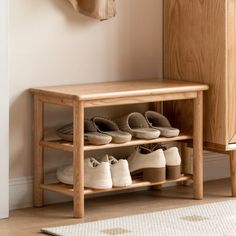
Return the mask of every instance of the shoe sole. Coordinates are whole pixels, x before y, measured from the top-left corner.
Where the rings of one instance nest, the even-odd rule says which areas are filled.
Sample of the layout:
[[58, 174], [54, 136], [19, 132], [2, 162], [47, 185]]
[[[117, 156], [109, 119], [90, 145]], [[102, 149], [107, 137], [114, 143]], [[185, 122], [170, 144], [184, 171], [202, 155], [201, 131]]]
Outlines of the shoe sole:
[[166, 166], [166, 178], [172, 180], [173, 180], [177, 179], [181, 177], [181, 165], [177, 165], [179, 166]]
[[162, 168], [145, 168], [137, 170], [131, 173], [132, 176], [139, 174], [143, 174], [143, 179], [144, 181], [157, 182], [161, 182], [166, 180], [166, 168], [164, 167]]

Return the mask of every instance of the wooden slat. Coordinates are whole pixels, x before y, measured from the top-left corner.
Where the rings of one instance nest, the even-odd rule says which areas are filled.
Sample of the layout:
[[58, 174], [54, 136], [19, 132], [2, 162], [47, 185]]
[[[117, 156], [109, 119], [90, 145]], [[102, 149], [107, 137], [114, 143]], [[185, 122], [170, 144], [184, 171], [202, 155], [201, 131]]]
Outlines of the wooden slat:
[[194, 100], [194, 116], [193, 123], [194, 127], [193, 134], [193, 163], [194, 183], [194, 198], [200, 200], [203, 198], [203, 92], [199, 92], [198, 95], [197, 99]]
[[[105, 145], [98, 146], [94, 145], [88, 145], [84, 146], [84, 151], [100, 150], [104, 149], [108, 149], [122, 147], [134, 146], [144, 144], [158, 143], [167, 142], [179, 141], [186, 140], [190, 140], [192, 139], [192, 135], [183, 133], [176, 137], [170, 138], [161, 137], [157, 139], [147, 140], [138, 139], [122, 144], [116, 144], [112, 143]], [[64, 140], [60, 140], [56, 141], [41, 141], [40, 144], [41, 145], [45, 147], [51, 148], [64, 151], [73, 152], [73, 146], [72, 142], [62, 141]]]
[[44, 198], [42, 189], [40, 189], [40, 184], [44, 183], [44, 158], [43, 147], [39, 145], [40, 140], [43, 139], [44, 118], [44, 108], [43, 104], [40, 100], [38, 95], [35, 95], [34, 98], [34, 206], [37, 207], [42, 207], [44, 202]]
[[74, 148], [73, 153], [73, 171], [74, 187], [74, 191], [75, 193], [73, 197], [74, 215], [74, 217], [79, 218], [85, 217], [84, 216], [84, 106], [83, 102], [75, 101], [74, 100], [73, 115], [73, 125], [74, 123], [73, 132], [73, 144]]
[[112, 106], [119, 105], [136, 104], [147, 103], [151, 102], [168, 101], [173, 100], [171, 101], [178, 100], [183, 100], [192, 99], [196, 97], [197, 96], [197, 92], [188, 92], [184, 93], [179, 93], [167, 94], [157, 95], [139, 96], [135, 96], [127, 98], [128, 97], [121, 97], [109, 99], [90, 100], [85, 102], [85, 107], [89, 108], [90, 107], [99, 107]]
[[[131, 189], [144, 187], [149, 186], [159, 185], [171, 183], [179, 182], [193, 179], [192, 175], [186, 175], [176, 180], [166, 180], [161, 182], [157, 182], [153, 183], [148, 181], [144, 181], [140, 179], [134, 180], [133, 181], [132, 185], [125, 187], [117, 187], [109, 189], [103, 190], [98, 190], [85, 188], [84, 193], [84, 195], [90, 195], [102, 193], [118, 191], [126, 190]], [[42, 184], [40, 187], [43, 189], [51, 191], [56, 192], [69, 196], [73, 197], [74, 195], [73, 187], [69, 185], [66, 185], [61, 183], [57, 183], [55, 184]]]
[[69, 196], [73, 197], [74, 196], [74, 192], [72, 187], [70, 185], [66, 185], [61, 183], [57, 183], [53, 184], [41, 184], [40, 187], [42, 189], [51, 191], [63, 194]]
[[73, 105], [73, 100], [71, 99], [66, 98], [62, 98], [58, 97], [50, 96], [41, 95], [39, 98], [41, 102], [46, 103], [53, 104], [57, 105], [66, 106], [72, 107]]
[[230, 154], [230, 166], [231, 176], [231, 180], [232, 196], [235, 197], [236, 197], [236, 151], [231, 151]]
[[208, 89], [208, 86], [203, 84], [171, 80], [149, 79], [144, 80], [136, 80], [126, 81], [112, 82], [100, 83], [67, 85], [36, 88], [30, 90], [32, 93], [57, 97], [62, 98], [77, 99], [85, 101], [100, 99], [110, 99], [115, 98], [145, 96], [161, 94], [173, 93], [177, 93], [194, 92]]
[[72, 142], [68, 142], [63, 140], [59, 140], [55, 141], [42, 141], [41, 140], [40, 145], [45, 147], [54, 149], [68, 152], [73, 152], [73, 146]]

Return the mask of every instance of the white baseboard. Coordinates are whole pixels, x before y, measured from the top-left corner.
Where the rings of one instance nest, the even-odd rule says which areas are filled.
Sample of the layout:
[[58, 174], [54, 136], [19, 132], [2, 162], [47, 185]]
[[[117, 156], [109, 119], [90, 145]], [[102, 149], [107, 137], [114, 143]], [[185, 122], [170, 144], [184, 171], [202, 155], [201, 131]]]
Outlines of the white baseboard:
[[[33, 204], [33, 177], [21, 177], [19, 178], [14, 178], [10, 179], [10, 184], [9, 188], [10, 192], [10, 210], [31, 207]], [[204, 181], [216, 180], [219, 179], [226, 178], [230, 177], [229, 165], [229, 161], [227, 155], [224, 155], [216, 153], [204, 152]], [[69, 201], [72, 199], [63, 195], [47, 191], [45, 191], [45, 203], [47, 204], [63, 202]], [[46, 178], [47, 181], [51, 181], [55, 180], [55, 175], [48, 175]]]

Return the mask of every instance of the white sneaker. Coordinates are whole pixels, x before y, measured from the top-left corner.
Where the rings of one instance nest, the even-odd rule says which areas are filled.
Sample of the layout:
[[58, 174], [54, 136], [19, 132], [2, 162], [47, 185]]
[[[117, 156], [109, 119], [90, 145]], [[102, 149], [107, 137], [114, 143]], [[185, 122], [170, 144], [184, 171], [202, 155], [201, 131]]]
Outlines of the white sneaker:
[[68, 166], [63, 166], [59, 168], [58, 169], [56, 175], [57, 175], [57, 179], [61, 182], [65, 184], [72, 185], [73, 185], [73, 166], [71, 165], [66, 165]]
[[[96, 159], [92, 158], [86, 158], [84, 161], [84, 186], [89, 188], [98, 189], [108, 189], [112, 188], [112, 181], [110, 169], [110, 164], [106, 162], [99, 163]], [[66, 184], [73, 185], [73, 167], [71, 164], [70, 166], [66, 166], [62, 167], [57, 170], [57, 179], [61, 182]]]
[[112, 183], [114, 187], [123, 187], [128, 186], [132, 184], [132, 181], [127, 160], [122, 159], [118, 160], [112, 156], [105, 155], [101, 160], [105, 162], [109, 162], [110, 164], [110, 168], [112, 179]]
[[141, 173], [143, 173], [143, 179], [148, 181], [155, 182], [160, 182], [165, 180], [166, 178], [166, 172], [165, 174], [166, 166], [166, 162], [163, 150], [161, 149], [156, 150], [152, 152], [147, 153], [143, 153], [141, 148], [139, 147], [135, 149], [135, 150], [130, 156], [128, 159], [129, 166], [131, 174], [131, 175], [135, 175]]
[[86, 158], [84, 162], [84, 174], [85, 178], [84, 183], [85, 187], [96, 189], [108, 189], [112, 188], [112, 181], [110, 168], [110, 164], [107, 162], [99, 162], [94, 158]]
[[177, 179], [181, 177], [181, 158], [177, 147], [172, 147], [163, 152], [165, 156], [166, 162], [166, 171], [167, 179]]

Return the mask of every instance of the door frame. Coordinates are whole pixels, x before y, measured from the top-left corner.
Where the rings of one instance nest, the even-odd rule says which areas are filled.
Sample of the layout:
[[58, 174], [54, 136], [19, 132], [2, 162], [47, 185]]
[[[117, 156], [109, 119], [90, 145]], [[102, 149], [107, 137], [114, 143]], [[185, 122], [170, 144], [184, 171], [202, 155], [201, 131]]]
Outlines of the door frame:
[[8, 54], [7, 50], [8, 44], [8, 1], [6, 0], [1, 0], [0, 3], [0, 92], [1, 96], [0, 105], [0, 114], [1, 112], [0, 119], [0, 187], [1, 191], [0, 210], [0, 219], [9, 217], [9, 88], [8, 65]]

